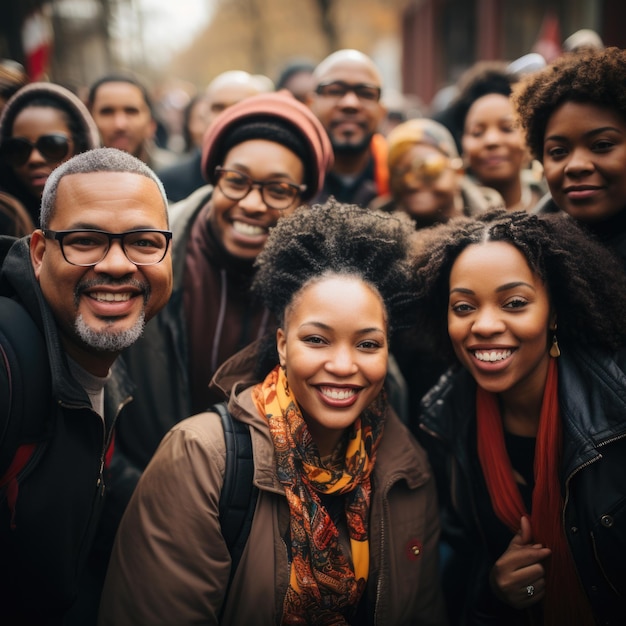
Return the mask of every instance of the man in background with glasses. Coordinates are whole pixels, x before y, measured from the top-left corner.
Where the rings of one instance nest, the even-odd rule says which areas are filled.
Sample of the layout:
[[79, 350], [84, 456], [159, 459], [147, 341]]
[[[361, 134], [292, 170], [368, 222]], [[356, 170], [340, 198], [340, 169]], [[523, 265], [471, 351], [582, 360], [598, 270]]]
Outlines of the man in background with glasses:
[[[94, 536], [108, 487], [106, 473], [112, 450], [113, 434], [118, 415], [131, 398], [128, 377], [116, 361], [118, 354], [137, 340], [146, 324], [167, 302], [173, 285], [167, 203], [163, 188], [151, 169], [130, 154], [114, 149], [95, 149], [74, 157], [51, 172], [44, 189], [39, 229], [14, 243], [7, 255], [2, 270], [1, 293], [22, 305], [18, 315], [32, 319], [27, 331], [8, 332], [0, 340], [0, 417], [0, 449], [8, 460], [0, 469], [0, 622], [8, 624], [81, 623], [61, 620], [80, 609], [86, 578]], [[42, 372], [22, 371], [9, 354], [20, 353], [19, 343], [30, 339]], [[47, 407], [35, 418], [27, 414], [30, 396], [38, 396], [38, 407]], [[6, 454], [10, 429], [17, 429], [14, 454]], [[0, 314], [8, 311], [12, 302], [0, 297]], [[19, 421], [38, 425], [35, 430], [25, 432]], [[21, 408], [12, 400], [19, 395], [27, 398]]]
[[376, 197], [388, 193], [387, 149], [384, 137], [377, 131], [386, 111], [381, 103], [381, 76], [373, 61], [366, 55], [356, 50], [344, 49], [335, 52], [321, 61], [314, 71], [314, 89], [309, 98], [309, 105], [328, 133], [334, 152], [334, 167], [326, 178], [324, 189], [315, 200], [322, 201], [332, 195], [340, 202], [353, 203], [365, 207]]

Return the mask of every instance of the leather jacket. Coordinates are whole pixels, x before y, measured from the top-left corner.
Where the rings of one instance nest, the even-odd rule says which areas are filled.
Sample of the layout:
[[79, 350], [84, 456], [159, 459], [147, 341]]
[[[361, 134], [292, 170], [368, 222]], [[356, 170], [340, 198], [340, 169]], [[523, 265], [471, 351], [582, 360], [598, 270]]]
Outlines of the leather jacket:
[[[563, 456], [560, 476], [564, 502], [563, 525], [579, 577], [598, 622], [604, 624], [622, 624], [626, 613], [626, 452], [626, 350], [611, 356], [565, 344], [558, 360], [559, 402], [563, 426]], [[524, 618], [520, 613], [500, 603], [490, 591], [488, 577], [495, 560], [505, 551], [512, 537], [510, 531], [498, 520], [493, 512], [477, 454], [475, 404], [475, 383], [467, 371], [457, 366], [446, 373], [423, 400], [420, 421], [420, 438], [428, 451], [438, 485], [442, 518], [442, 543], [447, 562], [442, 566], [444, 590], [453, 600], [449, 604], [452, 621], [459, 624], [513, 624]]]

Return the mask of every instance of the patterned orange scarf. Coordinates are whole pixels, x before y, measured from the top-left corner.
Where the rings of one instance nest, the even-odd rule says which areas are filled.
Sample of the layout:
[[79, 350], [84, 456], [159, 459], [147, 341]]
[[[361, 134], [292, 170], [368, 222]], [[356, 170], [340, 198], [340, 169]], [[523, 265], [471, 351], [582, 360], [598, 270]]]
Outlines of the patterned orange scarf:
[[[290, 511], [291, 551], [292, 561], [289, 585], [283, 607], [282, 624], [348, 624], [363, 594], [369, 571], [368, 523], [371, 488], [370, 477], [383, 428], [383, 410], [386, 403], [382, 393], [355, 423], [349, 435], [344, 465], [340, 470], [323, 467], [317, 447], [312, 439], [295, 398], [291, 394], [286, 376], [280, 367], [276, 367], [253, 391], [253, 399], [260, 412], [268, 421], [275, 450], [278, 476], [285, 489]], [[338, 531], [320, 499], [319, 493], [343, 495], [352, 554], [345, 555], [340, 544]]]
[[[534, 467], [535, 485], [532, 495], [532, 509], [530, 520], [534, 540], [550, 548], [552, 553], [546, 563], [546, 593], [544, 601], [544, 626], [584, 626], [595, 624], [589, 603], [577, 577], [574, 564], [563, 529], [561, 519], [564, 504], [561, 495], [559, 476], [562, 445], [561, 421], [558, 402], [558, 388], [556, 359], [551, 358], [543, 398], [536, 443]], [[503, 425], [496, 396], [478, 387], [476, 396], [477, 412], [478, 454], [494, 510], [498, 518], [514, 533], [518, 533], [521, 516], [528, 514], [516, 482], [504, 441]]]

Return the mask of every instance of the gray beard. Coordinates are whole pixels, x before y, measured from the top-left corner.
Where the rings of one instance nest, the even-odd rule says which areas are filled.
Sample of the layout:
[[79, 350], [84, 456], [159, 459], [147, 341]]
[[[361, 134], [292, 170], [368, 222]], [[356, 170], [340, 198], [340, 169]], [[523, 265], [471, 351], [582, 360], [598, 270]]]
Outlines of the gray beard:
[[119, 352], [129, 347], [139, 339], [143, 332], [145, 325], [145, 313], [142, 311], [139, 317], [133, 326], [129, 329], [119, 332], [110, 331], [106, 330], [102, 331], [96, 331], [87, 325], [80, 314], [76, 319], [74, 328], [78, 336], [84, 344], [98, 351], [107, 352]]

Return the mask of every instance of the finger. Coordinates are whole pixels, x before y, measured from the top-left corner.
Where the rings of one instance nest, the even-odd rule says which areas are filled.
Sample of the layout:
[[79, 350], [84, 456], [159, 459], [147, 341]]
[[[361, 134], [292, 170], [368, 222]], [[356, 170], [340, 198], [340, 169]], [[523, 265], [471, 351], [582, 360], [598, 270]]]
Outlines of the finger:
[[520, 522], [520, 532], [519, 530], [520, 537], [520, 541], [524, 544], [530, 544], [532, 540], [532, 532], [529, 518], [526, 516], [522, 516]]

